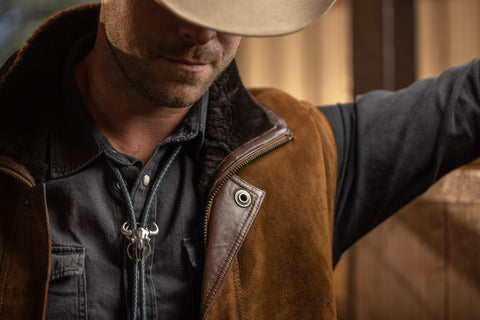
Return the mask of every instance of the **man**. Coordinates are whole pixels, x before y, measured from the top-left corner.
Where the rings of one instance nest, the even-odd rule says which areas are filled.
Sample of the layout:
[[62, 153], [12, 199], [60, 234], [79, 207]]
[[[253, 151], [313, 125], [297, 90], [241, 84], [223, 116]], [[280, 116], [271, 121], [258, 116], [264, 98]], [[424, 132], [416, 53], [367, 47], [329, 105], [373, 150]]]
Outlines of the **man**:
[[242, 35], [268, 36], [288, 33], [304, 28], [321, 16], [334, 1], [291, 1], [103, 0], [102, 4], [71, 9], [53, 16], [2, 69], [0, 87], [2, 118], [0, 128], [0, 245], [1, 255], [0, 288], [0, 319], [124, 319], [336, 319], [331, 268], [350, 245], [448, 171], [479, 156], [479, 105], [478, 62], [447, 71], [437, 79], [420, 82], [398, 93], [375, 92], [362, 96], [355, 103], [318, 109], [273, 89], [248, 92], [241, 84], [233, 60]]

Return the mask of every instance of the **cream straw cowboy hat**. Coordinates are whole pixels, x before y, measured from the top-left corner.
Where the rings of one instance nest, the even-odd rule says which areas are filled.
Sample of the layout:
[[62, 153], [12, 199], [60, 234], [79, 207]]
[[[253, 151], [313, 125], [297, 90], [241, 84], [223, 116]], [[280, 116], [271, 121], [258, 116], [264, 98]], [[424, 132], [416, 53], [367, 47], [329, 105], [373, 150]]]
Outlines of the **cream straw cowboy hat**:
[[182, 18], [193, 23], [219, 31], [229, 33], [247, 36], [277, 36], [292, 33], [307, 27], [313, 23], [318, 19], [328, 10], [335, 0], [154, 0], [163, 5]]

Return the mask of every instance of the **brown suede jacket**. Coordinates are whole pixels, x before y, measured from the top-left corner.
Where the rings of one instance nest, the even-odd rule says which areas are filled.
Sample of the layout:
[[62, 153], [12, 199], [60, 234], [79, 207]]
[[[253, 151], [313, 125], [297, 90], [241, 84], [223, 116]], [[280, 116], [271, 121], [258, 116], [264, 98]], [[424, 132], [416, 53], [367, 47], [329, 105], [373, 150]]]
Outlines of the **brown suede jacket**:
[[[202, 319], [336, 319], [335, 302], [332, 283], [332, 249], [335, 193], [337, 173], [336, 148], [332, 131], [324, 114], [311, 105], [299, 102], [278, 90], [259, 90], [248, 92], [242, 85], [233, 63], [211, 88], [209, 109], [198, 191], [205, 196], [204, 237], [206, 248], [201, 304]], [[50, 271], [51, 242], [44, 182], [49, 179], [48, 161], [50, 120], [60, 106], [61, 67], [68, 49], [81, 35], [96, 29], [99, 6], [93, 5], [64, 11], [49, 19], [2, 69], [0, 83], [0, 106], [2, 114], [0, 128], [0, 319], [40, 319], [44, 318]], [[250, 195], [252, 201], [236, 198], [236, 193], [242, 190]]]

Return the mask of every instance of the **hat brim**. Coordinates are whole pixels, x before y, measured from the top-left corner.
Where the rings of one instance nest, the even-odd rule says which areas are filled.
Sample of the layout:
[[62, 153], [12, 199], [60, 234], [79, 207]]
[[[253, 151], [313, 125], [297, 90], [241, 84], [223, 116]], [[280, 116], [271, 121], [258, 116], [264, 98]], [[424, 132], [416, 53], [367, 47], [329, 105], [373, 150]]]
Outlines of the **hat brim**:
[[336, 0], [154, 0], [158, 3], [163, 5], [180, 17], [192, 23], [222, 32], [246, 36], [256, 36], [261, 37], [286, 35], [308, 27], [321, 17], [332, 5]]

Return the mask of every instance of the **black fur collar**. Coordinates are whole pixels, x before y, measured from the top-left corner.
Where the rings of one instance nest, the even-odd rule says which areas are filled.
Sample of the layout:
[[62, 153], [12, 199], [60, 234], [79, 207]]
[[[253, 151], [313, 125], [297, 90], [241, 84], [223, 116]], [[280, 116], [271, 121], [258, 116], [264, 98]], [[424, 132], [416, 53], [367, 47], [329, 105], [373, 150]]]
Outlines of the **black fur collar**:
[[[0, 153], [12, 157], [29, 169], [38, 183], [47, 180], [49, 149], [50, 120], [56, 107], [60, 102], [60, 92], [62, 77], [62, 69], [66, 54], [75, 41], [84, 34], [96, 29], [98, 21], [99, 5], [86, 5], [59, 12], [44, 23], [10, 61], [0, 71], [0, 108], [2, 115], [0, 122]], [[199, 191], [205, 192], [218, 165], [227, 155], [253, 138], [268, 130], [273, 126], [265, 113], [252, 99], [241, 83], [235, 64], [233, 62], [210, 88], [210, 98], [205, 139], [200, 169]]]

